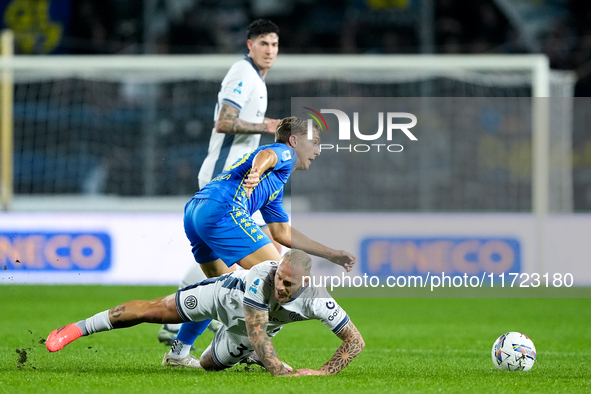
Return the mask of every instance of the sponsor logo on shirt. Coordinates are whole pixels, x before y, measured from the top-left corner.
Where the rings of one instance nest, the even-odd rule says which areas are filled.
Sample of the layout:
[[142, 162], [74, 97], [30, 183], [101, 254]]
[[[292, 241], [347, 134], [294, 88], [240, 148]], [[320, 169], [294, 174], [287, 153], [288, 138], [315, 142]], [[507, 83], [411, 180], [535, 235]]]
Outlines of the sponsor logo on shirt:
[[333, 321], [339, 314], [341, 312], [341, 308], [340, 307], [336, 309], [328, 318], [329, 321]]
[[290, 320], [295, 321], [302, 321], [303, 319], [303, 317], [297, 313], [295, 312], [290, 312], [289, 316]]

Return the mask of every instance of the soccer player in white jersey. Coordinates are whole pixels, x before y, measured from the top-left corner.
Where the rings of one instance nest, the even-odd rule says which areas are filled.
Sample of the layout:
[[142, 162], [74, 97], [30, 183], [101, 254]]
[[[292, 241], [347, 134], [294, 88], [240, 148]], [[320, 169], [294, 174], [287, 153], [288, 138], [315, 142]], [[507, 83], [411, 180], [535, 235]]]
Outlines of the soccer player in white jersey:
[[[249, 270], [235, 271], [214, 279], [209, 279], [178, 291], [174, 294], [151, 301], [130, 301], [81, 321], [54, 330], [45, 342], [49, 352], [56, 352], [76, 339], [98, 332], [134, 326], [141, 323], [176, 323], [184, 321], [195, 321], [214, 318], [225, 325], [217, 332], [212, 342], [202, 354], [199, 361], [194, 359], [194, 367], [200, 367], [210, 371], [222, 370], [234, 366], [255, 352], [259, 363], [275, 376], [322, 375], [335, 374], [341, 371], [360, 353], [364, 346], [363, 338], [347, 314], [328, 293], [325, 288], [314, 288], [309, 286], [311, 261], [310, 257], [302, 251], [293, 249], [284, 255], [280, 262], [268, 261], [259, 264]], [[343, 341], [330, 360], [317, 370], [305, 368], [294, 371], [279, 359], [270, 339], [287, 323], [313, 319], [320, 320]], [[168, 353], [162, 363], [168, 358]]]
[[[221, 84], [214, 115], [215, 126], [212, 131], [209, 143], [208, 154], [201, 167], [198, 175], [199, 185], [201, 189], [225, 169], [244, 155], [256, 149], [259, 145], [261, 134], [267, 133], [274, 134], [279, 120], [264, 117], [267, 107], [267, 89], [264, 81], [268, 70], [272, 67], [278, 52], [279, 28], [272, 21], [260, 19], [251, 23], [247, 30], [247, 41], [248, 55], [232, 65]], [[171, 346], [181, 325], [163, 325], [158, 334], [158, 340]], [[184, 275], [181, 284], [181, 288], [202, 279], [204, 275], [198, 264], [192, 264]], [[257, 225], [272, 239], [271, 234], [259, 211], [251, 215]], [[280, 252], [281, 247], [277, 242], [273, 242]]]
[[[249, 25], [247, 31], [247, 42], [248, 54], [241, 60], [233, 64], [221, 84], [214, 116], [215, 127], [212, 131], [209, 144], [208, 153], [200, 169], [198, 177], [200, 189], [204, 187], [216, 176], [239, 159], [259, 146], [261, 134], [274, 134], [279, 120], [265, 117], [267, 106], [267, 92], [265, 80], [268, 71], [272, 66], [278, 53], [279, 37], [279, 27], [269, 20], [259, 19]], [[260, 213], [256, 212], [252, 216], [255, 221], [270, 238], [271, 236]]]
[[267, 89], [264, 81], [268, 70], [272, 67], [278, 52], [279, 28], [269, 20], [257, 20], [249, 25], [247, 32], [247, 45], [249, 52], [243, 59], [233, 64], [221, 84], [214, 116], [215, 126], [210, 137], [208, 155], [204, 161], [199, 173], [199, 184], [201, 189], [213, 178], [245, 154], [257, 148], [262, 134], [266, 133], [273, 134], [280, 120], [265, 118], [265, 114], [267, 107]]

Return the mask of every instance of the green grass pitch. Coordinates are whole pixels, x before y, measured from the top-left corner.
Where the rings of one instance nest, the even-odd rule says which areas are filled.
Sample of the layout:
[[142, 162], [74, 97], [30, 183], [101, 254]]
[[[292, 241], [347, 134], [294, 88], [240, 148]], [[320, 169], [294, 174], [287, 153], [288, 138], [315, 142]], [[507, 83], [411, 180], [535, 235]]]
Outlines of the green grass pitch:
[[[174, 287], [65, 286], [28, 286], [0, 285], [0, 393], [198, 393], [258, 393], [267, 392], [290, 393], [395, 392], [456, 393], [517, 392], [522, 393], [591, 392], [591, 299], [502, 299], [418, 298], [338, 299], [365, 338], [366, 348], [350, 366], [336, 376], [274, 378], [256, 366], [247, 370], [242, 366], [219, 373], [163, 367], [159, 364], [167, 348], [156, 341], [157, 325], [146, 324], [126, 329], [103, 333], [80, 339], [58, 353], [50, 354], [40, 342], [55, 328], [82, 319], [130, 299], [152, 299], [174, 292]], [[288, 324], [274, 340], [280, 358], [297, 368], [317, 368], [330, 358], [341, 341], [318, 321]], [[537, 360], [531, 372], [497, 371], [491, 361], [490, 351], [495, 338], [507, 331], [520, 331], [531, 337], [537, 348]], [[203, 350], [213, 335], [208, 332], [195, 344]]]

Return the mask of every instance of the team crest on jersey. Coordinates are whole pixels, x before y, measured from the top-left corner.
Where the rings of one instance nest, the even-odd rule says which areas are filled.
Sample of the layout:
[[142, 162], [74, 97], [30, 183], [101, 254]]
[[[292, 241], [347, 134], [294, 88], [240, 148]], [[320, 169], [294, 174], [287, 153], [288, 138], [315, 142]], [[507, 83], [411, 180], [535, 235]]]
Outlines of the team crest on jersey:
[[260, 278], [257, 278], [249, 288], [248, 291], [254, 295], [257, 294], [258, 290], [258, 287], [260, 283]]
[[282, 153], [282, 160], [285, 161], [289, 160], [291, 159], [291, 155], [290, 151], [287, 150]]

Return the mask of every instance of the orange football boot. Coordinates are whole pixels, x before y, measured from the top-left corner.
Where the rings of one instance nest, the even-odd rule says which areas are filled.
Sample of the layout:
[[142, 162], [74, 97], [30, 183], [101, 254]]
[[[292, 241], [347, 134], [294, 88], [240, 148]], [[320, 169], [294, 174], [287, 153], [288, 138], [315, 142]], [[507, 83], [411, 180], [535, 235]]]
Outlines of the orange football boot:
[[51, 352], [56, 352], [63, 349], [67, 345], [82, 336], [82, 332], [80, 328], [75, 324], [77, 323], [73, 323], [57, 329], [50, 333], [47, 339], [46, 344], [47, 349]]

